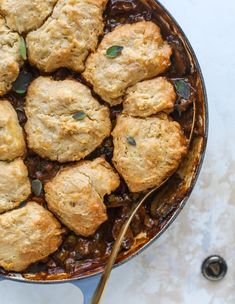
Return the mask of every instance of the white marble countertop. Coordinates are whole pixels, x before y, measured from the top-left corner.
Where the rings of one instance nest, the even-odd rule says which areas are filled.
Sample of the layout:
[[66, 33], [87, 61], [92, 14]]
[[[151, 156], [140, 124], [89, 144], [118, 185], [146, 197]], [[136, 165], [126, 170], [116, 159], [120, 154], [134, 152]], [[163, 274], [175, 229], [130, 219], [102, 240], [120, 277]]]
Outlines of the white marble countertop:
[[[152, 246], [139, 256], [120, 268], [113, 271], [111, 279], [103, 301], [104, 304], [154, 304], [235, 304], [235, 193], [235, 105], [234, 86], [235, 80], [235, 0], [229, 0], [176, 0], [161, 0], [181, 25], [192, 44], [200, 62], [206, 82], [208, 92], [210, 112], [210, 128], [209, 141], [206, 159], [199, 181], [187, 205], [170, 229]], [[44, 304], [83, 303], [80, 291], [70, 284], [50, 287], [44, 286], [27, 285], [5, 281], [0, 283], [0, 304]], [[200, 269], [203, 259], [212, 254], [220, 254], [225, 258], [228, 264], [228, 273], [224, 280], [216, 283], [212, 283], [204, 279], [200, 273]]]

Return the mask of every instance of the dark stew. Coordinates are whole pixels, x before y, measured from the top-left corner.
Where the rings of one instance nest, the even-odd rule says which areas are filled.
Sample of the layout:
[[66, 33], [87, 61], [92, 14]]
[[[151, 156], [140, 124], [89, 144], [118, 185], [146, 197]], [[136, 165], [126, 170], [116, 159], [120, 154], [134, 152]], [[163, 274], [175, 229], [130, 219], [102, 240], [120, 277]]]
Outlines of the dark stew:
[[[93, 237], [87, 238], [76, 236], [65, 228], [64, 242], [58, 251], [46, 259], [30, 267], [27, 271], [27, 276], [31, 273], [30, 279], [46, 279], [56, 275], [66, 273], [67, 277], [79, 276], [105, 264], [112, 248], [113, 243], [117, 236], [124, 221], [127, 216], [134, 201], [138, 200], [142, 194], [136, 194], [130, 193], [123, 179], [121, 185], [113, 194], [105, 197], [105, 203], [108, 209], [109, 220], [103, 224]], [[182, 125], [187, 137], [191, 129], [193, 111], [192, 102], [197, 99], [196, 84], [198, 74], [190, 60], [182, 42], [174, 32], [163, 22], [161, 13], [156, 8], [152, 8], [141, 0], [110, 0], [104, 15], [105, 23], [105, 34], [120, 24], [137, 22], [144, 19], [153, 21], [160, 26], [164, 37], [171, 45], [174, 51], [172, 58], [172, 64], [170, 68], [164, 75], [174, 83], [178, 97], [172, 117]], [[133, 244], [136, 236], [144, 232], [148, 236], [154, 236], [161, 228], [178, 206], [179, 200], [171, 202], [165, 199], [160, 205], [151, 204], [142, 207], [136, 215], [121, 246], [123, 251], [129, 250]], [[62, 165], [58, 163], [43, 159], [29, 150], [25, 162], [28, 168], [32, 186], [33, 194], [30, 198], [46, 207], [43, 189], [43, 185], [55, 175]], [[26, 118], [23, 107], [25, 94], [19, 94], [12, 90], [7, 96], [15, 107], [21, 125], [25, 126]], [[103, 155], [111, 163], [113, 151], [112, 138], [107, 138], [103, 145], [94, 151], [87, 159], [91, 159]], [[17, 81], [23, 81], [26, 88], [29, 83], [41, 73], [26, 62]], [[66, 69], [60, 69], [53, 74], [54, 79], [60, 80], [69, 77], [73, 77], [84, 83], [80, 76]], [[122, 111], [122, 106], [111, 108], [112, 123], [115, 125], [117, 115]], [[179, 177], [175, 174], [170, 181], [171, 192], [180, 185]], [[198, 134], [202, 132], [197, 124], [194, 131]], [[104, 102], [97, 96], [93, 93], [103, 104]], [[15, 87], [22, 84], [16, 83]]]

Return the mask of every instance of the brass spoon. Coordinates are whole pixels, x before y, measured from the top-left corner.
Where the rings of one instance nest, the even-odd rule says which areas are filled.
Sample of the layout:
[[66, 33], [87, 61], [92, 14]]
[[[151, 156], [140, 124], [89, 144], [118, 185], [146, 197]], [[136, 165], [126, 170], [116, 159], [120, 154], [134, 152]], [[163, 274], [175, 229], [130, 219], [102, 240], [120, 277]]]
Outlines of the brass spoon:
[[159, 187], [150, 191], [138, 202], [134, 204], [131, 210], [128, 218], [122, 227], [122, 228], [115, 242], [110, 256], [107, 263], [98, 285], [92, 299], [91, 304], [99, 304], [108, 280], [110, 276], [110, 274], [115, 262], [124, 238], [129, 227], [135, 215], [138, 211], [139, 209], [142, 205], [152, 193], [154, 193]]
[[[121, 230], [114, 244], [112, 251], [105, 268], [98, 285], [92, 298], [91, 303], [92, 304], [99, 304], [101, 299], [111, 272], [114, 265], [121, 246], [123, 240], [132, 221], [135, 215], [141, 207], [151, 195], [152, 194], [165, 184], [172, 176], [175, 172], [173, 172], [171, 176], [170, 176], [165, 180], [164, 180], [160, 186], [151, 190], [146, 194], [136, 203], [133, 206], [126, 221], [123, 225]], [[188, 149], [190, 145], [192, 140], [195, 125], [196, 117], [196, 109], [195, 100], [193, 103], [193, 113], [192, 126], [190, 134], [188, 141]]]

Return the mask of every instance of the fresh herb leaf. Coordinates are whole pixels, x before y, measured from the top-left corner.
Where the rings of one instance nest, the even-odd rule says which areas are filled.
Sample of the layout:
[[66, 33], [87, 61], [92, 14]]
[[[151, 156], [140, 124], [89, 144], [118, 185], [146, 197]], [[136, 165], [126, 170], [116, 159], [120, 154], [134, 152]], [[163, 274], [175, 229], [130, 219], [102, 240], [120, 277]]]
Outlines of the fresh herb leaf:
[[42, 187], [42, 182], [38, 179], [36, 179], [32, 181], [32, 191], [35, 196], [40, 196], [42, 192], [43, 186]]
[[175, 82], [174, 82], [176, 90], [179, 96], [187, 100], [188, 99], [190, 98], [191, 92], [191, 88], [189, 83], [184, 80], [180, 79], [181, 80], [175, 80]]
[[127, 137], [127, 141], [130, 145], [135, 146], [136, 146], [136, 142], [134, 138], [135, 137], [129, 136]]
[[81, 111], [76, 113], [73, 115], [73, 118], [76, 120], [82, 121], [81, 120], [85, 119], [86, 115], [87, 117], [86, 113], [85, 113]]
[[115, 58], [119, 56], [120, 54], [121, 56], [122, 50], [125, 48], [122, 46], [114, 45], [107, 49], [106, 54], [107, 57], [111, 58]]
[[19, 50], [20, 54], [23, 60], [27, 60], [27, 53], [26, 44], [24, 39], [22, 36], [20, 37]]
[[21, 89], [23, 90], [19, 89], [15, 89], [14, 91], [19, 94], [25, 94], [26, 92], [26, 90]]
[[13, 84], [13, 89], [16, 93], [21, 94], [25, 94], [30, 83], [33, 78], [32, 74], [26, 71], [27, 70], [22, 70], [19, 75], [15, 82]]

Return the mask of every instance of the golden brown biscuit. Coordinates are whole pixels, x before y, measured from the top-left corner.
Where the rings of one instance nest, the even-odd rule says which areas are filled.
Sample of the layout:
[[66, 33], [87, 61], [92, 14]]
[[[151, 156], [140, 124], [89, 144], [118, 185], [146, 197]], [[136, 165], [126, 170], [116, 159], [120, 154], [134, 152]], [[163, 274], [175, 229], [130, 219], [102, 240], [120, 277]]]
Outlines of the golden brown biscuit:
[[62, 242], [62, 232], [60, 223], [55, 219], [51, 213], [35, 202], [30, 202], [22, 208], [8, 212], [4, 214], [0, 215], [0, 266], [9, 271], [15, 271], [19, 272], [24, 270], [31, 264], [41, 260], [57, 250]]
[[114, 141], [114, 149], [113, 162], [118, 172], [122, 175], [128, 186], [131, 192], [137, 192], [144, 191], [148, 189], [160, 186], [162, 182], [176, 170], [180, 163], [182, 158], [186, 153], [187, 149], [185, 136], [184, 136], [180, 126], [177, 122], [170, 120], [166, 114], [161, 114], [150, 118], [136, 118], [122, 115], [118, 118], [116, 126], [112, 134]]
[[111, 131], [111, 124], [108, 108], [99, 104], [92, 96], [89, 88], [74, 80], [55, 81], [50, 78], [40, 77], [30, 85], [26, 99], [26, 105], [25, 109], [28, 120], [25, 127], [29, 147], [41, 156], [61, 162], [80, 160], [89, 154], [99, 146], [105, 138], [109, 136]]
[[106, 208], [103, 202], [103, 198], [105, 194], [109, 194], [119, 186], [119, 177], [108, 163], [103, 158], [99, 158], [92, 161], [85, 161], [61, 170], [51, 182], [47, 183], [45, 187], [46, 199], [49, 209], [67, 226], [77, 234], [87, 237], [95, 233], [95, 232], [101, 224], [107, 220]]
[[21, 202], [28, 198], [31, 192], [31, 187], [28, 176], [28, 172], [27, 168], [24, 163], [21, 159], [17, 159], [11, 162], [6, 162], [0, 161], [0, 213], [13, 209], [19, 206]]
[[140, 117], [145, 117], [150, 116], [159, 112], [163, 111], [168, 113], [172, 111], [177, 97], [173, 86], [166, 78], [162, 77], [158, 77], [153, 79], [140, 82], [133, 86], [128, 88], [123, 104], [123, 113], [128, 115]]
[[55, 4], [58, 0], [0, 0], [0, 13], [5, 17], [8, 27], [15, 31], [21, 33], [30, 31], [36, 29], [41, 26], [44, 21], [49, 15], [52, 11]]
[[[126, 24], [115, 28], [112, 32], [105, 35], [96, 52], [88, 57], [86, 64], [86, 68], [83, 74], [84, 78], [93, 86], [94, 91], [113, 106], [122, 102], [122, 98], [129, 86], [133, 85], [142, 80], [151, 78], [164, 72], [170, 66], [170, 57], [172, 53], [171, 47], [162, 39], [159, 27], [152, 22], [146, 21], [142, 21], [134, 24]], [[117, 46], [124, 47], [120, 55], [114, 58], [107, 57], [107, 50], [113, 46]]]
[[90, 52], [95, 50], [98, 42], [98, 38], [103, 32], [103, 28], [104, 26], [102, 16], [107, 0], [59, 0], [54, 9], [52, 16], [45, 22], [41, 28], [28, 34], [27, 39], [28, 52], [29, 56], [29, 61], [40, 69], [46, 72], [51, 72], [61, 67], [65, 67], [78, 72], [84, 71], [84, 62]]
[[20, 36], [16, 33], [11, 31], [6, 25], [4, 20], [0, 15], [0, 96], [2, 96], [8, 92], [11, 88], [13, 83], [16, 79], [19, 73], [20, 68], [22, 64], [22, 59], [20, 55]]
[[8, 100], [0, 100], [0, 160], [4, 160], [10, 161], [16, 158], [24, 155], [25, 151], [25, 143], [22, 129], [19, 123], [16, 112]]
[[100, 157], [92, 161], [83, 161], [77, 164], [78, 171], [89, 177], [90, 180], [97, 193], [103, 198], [106, 194], [110, 194], [113, 191], [118, 187], [120, 182], [118, 174], [115, 174], [113, 169], [110, 165], [104, 158]]

